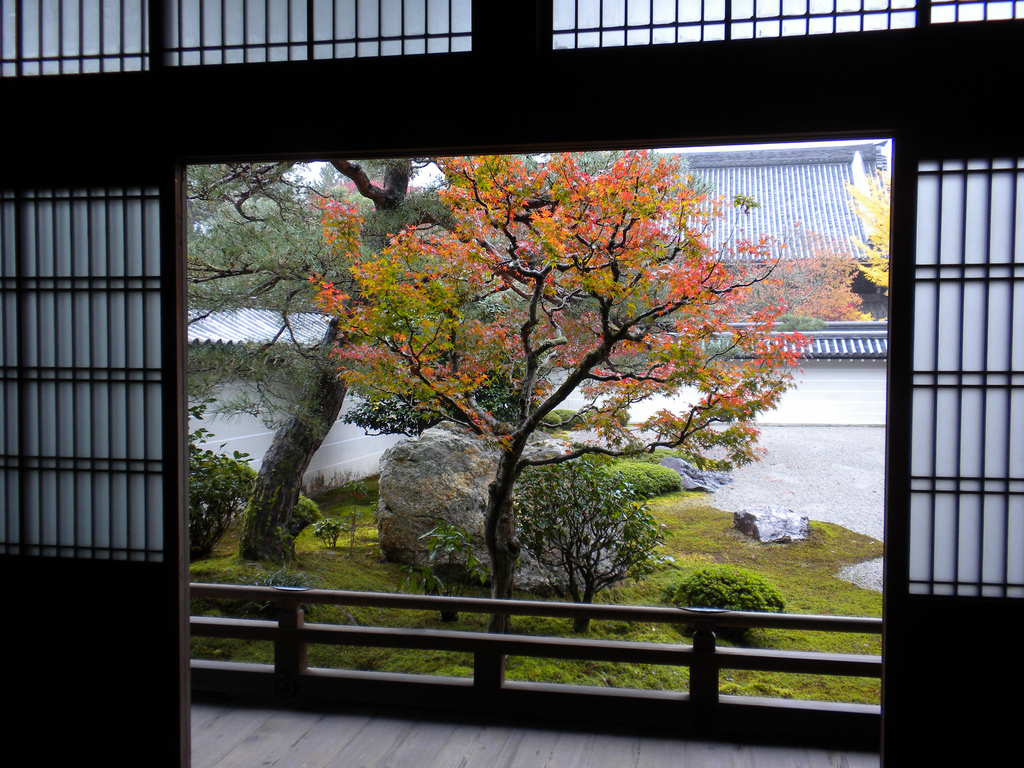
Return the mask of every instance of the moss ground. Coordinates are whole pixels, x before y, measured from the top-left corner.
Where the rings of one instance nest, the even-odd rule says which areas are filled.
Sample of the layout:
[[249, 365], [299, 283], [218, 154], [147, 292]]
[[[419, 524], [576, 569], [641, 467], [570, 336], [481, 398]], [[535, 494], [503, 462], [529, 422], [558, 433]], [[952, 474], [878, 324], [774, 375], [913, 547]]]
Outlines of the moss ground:
[[[761, 545], [732, 530], [732, 515], [713, 508], [713, 496], [680, 491], [651, 501], [652, 510], [670, 532], [663, 550], [673, 559], [640, 583], [627, 582], [599, 594], [597, 602], [644, 605], [665, 605], [665, 596], [685, 574], [707, 563], [730, 563], [762, 574], [778, 587], [785, 599], [787, 612], [830, 615], [881, 616], [881, 595], [836, 578], [842, 566], [882, 556], [882, 545], [878, 541], [831, 524], [814, 522], [809, 540], [789, 545]], [[296, 560], [286, 566], [288, 578], [316, 588], [390, 592], [401, 591], [407, 574], [400, 565], [383, 562], [372, 521], [377, 499], [375, 483], [371, 482], [364, 498], [331, 490], [316, 499], [325, 515], [362, 521], [354, 536], [344, 535], [335, 549], [325, 548], [308, 529], [296, 539]], [[509, 659], [507, 677], [512, 679], [668, 690], [686, 690], [687, 669], [594, 662], [573, 662], [517, 657]], [[765, 673], [725, 670], [722, 677], [721, 693], [877, 704], [880, 690], [879, 680]], [[467, 655], [366, 648], [309, 648], [310, 665], [321, 667], [463, 676], [472, 675], [472, 659]], [[456, 622], [442, 624], [437, 613], [317, 606], [306, 617], [310, 622], [454, 629], [484, 631], [486, 617], [462, 613]], [[755, 647], [849, 653], [880, 653], [880, 636], [755, 629], [742, 642]], [[191, 564], [193, 582], [258, 584], [282, 566], [249, 562], [237, 556], [237, 530], [231, 529], [209, 557]], [[674, 643], [688, 642], [675, 627], [593, 621], [587, 637]], [[271, 645], [195, 637], [192, 650], [194, 657], [266, 662], [273, 660]], [[515, 633], [572, 637], [570, 621], [524, 617], [515, 619]], [[258, 606], [194, 600], [194, 614], [257, 616]], [[484, 590], [468, 588], [467, 594], [485, 595]]]

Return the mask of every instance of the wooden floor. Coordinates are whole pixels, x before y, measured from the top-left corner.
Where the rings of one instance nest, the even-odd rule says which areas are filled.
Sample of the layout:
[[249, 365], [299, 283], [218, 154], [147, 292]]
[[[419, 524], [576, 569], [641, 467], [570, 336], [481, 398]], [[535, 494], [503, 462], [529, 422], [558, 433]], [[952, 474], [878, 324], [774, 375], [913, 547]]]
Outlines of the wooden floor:
[[623, 734], [553, 730], [483, 721], [475, 723], [405, 717], [391, 713], [354, 711], [312, 712], [196, 701], [192, 708], [192, 768], [364, 768], [713, 768], [879, 768], [879, 754], [774, 746], [747, 746]]

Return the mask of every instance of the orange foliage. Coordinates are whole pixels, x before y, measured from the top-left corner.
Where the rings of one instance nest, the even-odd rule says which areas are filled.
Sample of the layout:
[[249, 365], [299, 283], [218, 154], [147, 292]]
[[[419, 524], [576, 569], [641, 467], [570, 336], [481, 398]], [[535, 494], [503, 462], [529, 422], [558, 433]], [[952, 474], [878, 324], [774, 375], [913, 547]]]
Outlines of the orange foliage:
[[[724, 204], [693, 191], [672, 158], [648, 152], [628, 152], [598, 171], [588, 171], [576, 154], [555, 155], [540, 163], [512, 155], [438, 160], [448, 182], [442, 194], [455, 222], [450, 228], [418, 227], [399, 232], [382, 252], [358, 259], [352, 270], [362, 300], [354, 302], [332, 285], [320, 285], [322, 308], [337, 317], [346, 344], [339, 352], [355, 389], [433, 403], [476, 432], [507, 441], [535, 429], [543, 417], [573, 393], [582, 394], [589, 425], [603, 434], [609, 445], [625, 446], [635, 440], [616, 417], [647, 397], [697, 390], [697, 401], [657, 415], [642, 425], [658, 445], [728, 446], [735, 461], [749, 460], [752, 431], [745, 422], [772, 405], [789, 385], [796, 345], [771, 335], [777, 306], [740, 310], [746, 276], [723, 266], [727, 263], [765, 261], [772, 245], [766, 238], [732, 244], [730, 254], [713, 252], [705, 235]], [[517, 421], [500, 423], [474, 401], [474, 392], [498, 377], [520, 393], [521, 411]], [[327, 212], [327, 226], [349, 231], [353, 225], [349, 212]], [[736, 333], [729, 323], [753, 318], [754, 325]]]
[[857, 265], [853, 253], [847, 248], [816, 233], [802, 230], [796, 225], [796, 233], [784, 246], [780, 256], [768, 267], [766, 279], [751, 286], [742, 303], [743, 311], [751, 312], [771, 306], [780, 307], [784, 313], [815, 318], [826, 321], [847, 321], [863, 319], [862, 300], [851, 288], [857, 272]]

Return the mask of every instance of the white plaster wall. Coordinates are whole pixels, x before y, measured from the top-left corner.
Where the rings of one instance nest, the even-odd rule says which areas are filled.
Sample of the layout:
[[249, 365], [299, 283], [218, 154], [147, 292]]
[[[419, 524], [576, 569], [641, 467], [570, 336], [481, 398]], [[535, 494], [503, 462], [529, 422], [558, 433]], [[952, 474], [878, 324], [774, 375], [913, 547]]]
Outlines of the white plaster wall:
[[[758, 421], [765, 425], [885, 425], [886, 366], [884, 361], [831, 360], [827, 361], [806, 361], [796, 375], [797, 386], [785, 394], [779, 406]], [[306, 490], [312, 491], [377, 474], [381, 453], [404, 437], [399, 435], [367, 436], [360, 427], [342, 423], [339, 419], [314, 457], [305, 476]], [[208, 413], [200, 424], [215, 435], [205, 447], [229, 454], [238, 450], [253, 457], [252, 466], [258, 470], [262, 457], [272, 441], [273, 432], [257, 418], [249, 415], [226, 417]], [[635, 406], [631, 412], [631, 420], [640, 420], [662, 408], [684, 405], [691, 400], [681, 396], [675, 400], [656, 398]], [[564, 408], [580, 408], [583, 404], [582, 398], [572, 397], [564, 404]], [[189, 429], [193, 429], [200, 423], [192, 422]]]
[[829, 360], [819, 361], [810, 360], [803, 363], [801, 371], [796, 374], [797, 386], [784, 395], [778, 407], [758, 420], [763, 424], [857, 425], [884, 426], [886, 422], [886, 361]]
[[[309, 492], [340, 485], [349, 480], [360, 479], [377, 474], [380, 456], [385, 450], [403, 437], [399, 435], [369, 436], [358, 426], [343, 423], [339, 419], [328, 434], [321, 447], [314, 456], [304, 477], [305, 488]], [[250, 415], [228, 416], [212, 414], [208, 411], [202, 421], [190, 420], [189, 431], [201, 426], [213, 433], [213, 437], [205, 444], [205, 448], [230, 455], [235, 451], [250, 454], [252, 467], [258, 470], [263, 456], [271, 443], [275, 433], [258, 418]]]
[[[785, 394], [776, 409], [764, 415], [758, 422], [765, 425], [885, 425], [886, 412], [886, 361], [837, 360], [819, 361], [805, 361], [795, 375], [796, 386]], [[672, 410], [693, 402], [694, 396], [681, 395], [677, 398], [654, 398], [634, 406], [630, 414], [631, 421], [640, 421], [662, 409]], [[579, 409], [584, 403], [582, 398], [572, 397], [561, 407]]]

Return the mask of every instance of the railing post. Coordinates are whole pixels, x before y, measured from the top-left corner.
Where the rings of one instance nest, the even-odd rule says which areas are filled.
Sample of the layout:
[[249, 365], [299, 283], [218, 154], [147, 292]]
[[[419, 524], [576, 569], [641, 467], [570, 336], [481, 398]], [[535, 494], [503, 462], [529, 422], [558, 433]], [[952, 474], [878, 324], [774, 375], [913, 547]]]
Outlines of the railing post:
[[690, 682], [689, 689], [694, 723], [700, 726], [710, 726], [715, 720], [715, 711], [719, 698], [719, 670], [713, 658], [716, 648], [716, 637], [713, 624], [699, 621], [696, 625], [692, 646], [694, 653], [690, 671]]
[[476, 652], [474, 656], [474, 686], [478, 688], [501, 688], [504, 682], [506, 663], [506, 656], [500, 653]]
[[[303, 642], [287, 641], [275, 641], [274, 647], [275, 669], [277, 675], [292, 676], [300, 674], [307, 669], [307, 644]], [[304, 622], [304, 613], [300, 606], [300, 598], [289, 596], [278, 599], [278, 628], [284, 630], [297, 629], [302, 627]]]

